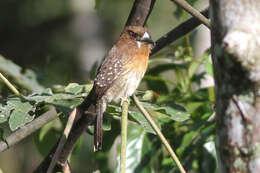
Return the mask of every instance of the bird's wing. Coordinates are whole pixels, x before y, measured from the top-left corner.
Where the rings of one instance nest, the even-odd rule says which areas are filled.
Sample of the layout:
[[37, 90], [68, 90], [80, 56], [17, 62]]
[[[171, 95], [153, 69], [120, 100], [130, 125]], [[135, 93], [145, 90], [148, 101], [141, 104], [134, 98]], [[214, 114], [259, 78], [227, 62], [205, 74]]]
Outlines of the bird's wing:
[[120, 52], [118, 51], [117, 51], [116, 47], [114, 47], [109, 51], [108, 55], [99, 68], [96, 76], [94, 82], [95, 91], [98, 96], [98, 97], [102, 97], [104, 94], [110, 87], [120, 74], [121, 72], [122, 74], [123, 64], [123, 55], [118, 53]]

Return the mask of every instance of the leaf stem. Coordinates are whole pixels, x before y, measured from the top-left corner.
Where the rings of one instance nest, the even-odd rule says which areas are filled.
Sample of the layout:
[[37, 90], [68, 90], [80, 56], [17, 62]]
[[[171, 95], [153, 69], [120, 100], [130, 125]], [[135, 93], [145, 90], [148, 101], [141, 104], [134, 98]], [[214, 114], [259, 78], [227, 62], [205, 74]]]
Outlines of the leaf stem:
[[159, 137], [162, 142], [170, 154], [173, 160], [174, 160], [181, 172], [182, 173], [186, 173], [185, 169], [183, 167], [178, 158], [174, 152], [172, 148], [162, 133], [153, 120], [149, 114], [141, 104], [137, 97], [134, 94], [133, 98], [138, 108], [142, 113], [146, 119], [152, 127], [156, 133]]
[[6, 78], [1, 74], [3, 73], [0, 73], [0, 77], [10, 90], [17, 96], [21, 96], [21, 95], [17, 89], [6, 79], [8, 78]]
[[121, 143], [120, 160], [120, 173], [125, 173], [126, 167], [126, 155], [127, 139], [127, 127], [128, 111], [128, 107], [129, 103], [128, 100], [122, 100], [122, 109], [121, 126]]

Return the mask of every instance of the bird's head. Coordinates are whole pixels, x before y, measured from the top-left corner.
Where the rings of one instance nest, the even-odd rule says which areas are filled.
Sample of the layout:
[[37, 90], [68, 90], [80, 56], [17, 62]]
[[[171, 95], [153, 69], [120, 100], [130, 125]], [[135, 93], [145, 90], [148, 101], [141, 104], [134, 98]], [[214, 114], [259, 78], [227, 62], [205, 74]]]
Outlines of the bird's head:
[[123, 39], [131, 42], [137, 45], [138, 48], [149, 47], [147, 48], [152, 49], [154, 47], [154, 43], [147, 28], [146, 27], [138, 26], [127, 26], [123, 31], [121, 35], [121, 39]]

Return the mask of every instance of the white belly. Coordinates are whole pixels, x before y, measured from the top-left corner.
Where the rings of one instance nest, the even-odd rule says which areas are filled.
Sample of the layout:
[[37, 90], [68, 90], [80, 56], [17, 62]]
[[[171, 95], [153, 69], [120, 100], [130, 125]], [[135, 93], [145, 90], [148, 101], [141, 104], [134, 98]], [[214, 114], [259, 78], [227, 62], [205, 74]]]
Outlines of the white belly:
[[112, 100], [117, 102], [121, 100], [119, 99], [125, 99], [133, 95], [139, 84], [144, 74], [144, 73], [133, 72], [129, 72], [124, 74], [120, 77], [119, 77], [114, 81], [113, 85], [114, 86], [109, 89], [108, 90], [105, 95], [106, 95], [107, 98], [106, 98], [109, 102], [112, 101]]

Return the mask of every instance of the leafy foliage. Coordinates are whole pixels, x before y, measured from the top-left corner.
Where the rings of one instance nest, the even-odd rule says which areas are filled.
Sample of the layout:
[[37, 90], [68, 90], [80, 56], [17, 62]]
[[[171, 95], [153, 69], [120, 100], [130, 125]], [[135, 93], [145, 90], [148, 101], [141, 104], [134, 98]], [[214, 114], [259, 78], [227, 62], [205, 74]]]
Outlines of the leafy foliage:
[[[143, 92], [138, 90], [137, 95], [154, 120], [168, 140], [186, 169], [190, 172], [217, 172], [216, 159], [216, 155], [214, 145], [214, 132], [215, 126], [214, 121], [210, 121], [214, 111], [213, 107], [214, 103], [214, 87], [201, 88], [201, 80], [207, 75], [213, 76], [213, 72], [208, 51], [200, 57], [194, 58], [193, 51], [188, 42], [186, 41], [185, 45], [171, 46], [169, 51], [164, 52], [149, 60], [150, 65], [143, 81], [149, 90]], [[57, 142], [66, 121], [68, 115], [74, 107], [81, 103], [84, 97], [86, 97], [92, 86], [92, 84], [81, 85], [76, 83], [71, 83], [66, 86], [56, 85], [50, 88], [46, 88], [42, 86], [37, 82], [35, 73], [31, 70], [25, 70], [25, 73], [19, 66], [0, 56], [0, 71], [26, 96], [20, 97], [13, 97], [12, 94], [4, 94], [0, 99], [0, 132], [1, 140], [6, 141], [6, 131], [15, 131], [25, 127], [26, 124], [31, 123], [34, 119], [41, 115], [52, 106], [56, 108], [58, 118], [42, 127], [34, 136], [35, 144], [42, 156], [46, 156], [53, 145]], [[127, 172], [141, 173], [156, 172], [161, 173], [178, 172], [177, 167], [152, 128], [140, 112], [136, 108], [132, 101], [130, 105], [129, 116], [128, 140], [127, 149]], [[104, 132], [104, 141], [103, 151], [98, 153], [93, 154], [98, 168], [102, 172], [119, 172], [119, 146], [120, 128], [119, 121], [121, 114], [121, 109], [118, 103], [110, 103], [106, 111], [103, 128]], [[76, 146], [77, 151], [83, 151], [83, 135]], [[184, 12], [178, 7], [176, 14], [185, 18]], [[198, 73], [198, 69], [205, 66], [205, 72]], [[4, 86], [5, 85], [1, 84], [1, 93], [5, 93]], [[99, 8], [99, 0], [96, 0], [96, 8]], [[197, 1], [193, 0], [189, 3], [193, 4]], [[94, 130], [90, 126], [89, 131]], [[77, 156], [80, 152], [74, 152]], [[96, 63], [93, 69], [97, 67]], [[189, 35], [185, 40], [189, 39]]]
[[[148, 70], [147, 75], [144, 79], [151, 90], [137, 93], [142, 105], [146, 108], [169, 141], [179, 156], [186, 169], [191, 169], [200, 172], [206, 172], [209, 170], [216, 170], [215, 154], [212, 146], [214, 139], [214, 123], [208, 121], [209, 117], [213, 114], [212, 104], [214, 99], [212, 88], [194, 89], [193, 85], [199, 85], [204, 75], [195, 73], [206, 59], [206, 72], [212, 76], [212, 68], [208, 59], [209, 55], [207, 51], [202, 57], [194, 59], [190, 53], [192, 48], [177, 47], [175, 53], [169, 56], [160, 58], [152, 59], [150, 63], [153, 66]], [[0, 108], [0, 125], [7, 123], [12, 131], [14, 131], [22, 127], [44, 112], [48, 106], [54, 106], [56, 109], [60, 118], [44, 126], [35, 136], [35, 143], [41, 154], [45, 156], [58, 139], [63, 127], [67, 115], [71, 112], [72, 108], [81, 103], [83, 99], [92, 88], [92, 84], [82, 85], [76, 83], [72, 83], [67, 86], [61, 86], [57, 85], [52, 88], [47, 88], [29, 95], [20, 98], [16, 97], [2, 98]], [[150, 125], [143, 116], [135, 107], [132, 102], [129, 112], [128, 144], [127, 145], [127, 168], [128, 172], [177, 172], [177, 167], [168, 154], [153, 130]], [[118, 119], [121, 115], [121, 109], [118, 104], [112, 103], [108, 105], [104, 122], [104, 130], [106, 131], [104, 137], [104, 154], [96, 153], [96, 158], [100, 165], [99, 169], [103, 172], [109, 172], [108, 165], [103, 163], [109, 161], [109, 154], [114, 150], [119, 151], [117, 140], [120, 131], [119, 126]], [[174, 73], [175, 79], [166, 79], [159, 75], [165, 72]], [[15, 69], [19, 69], [19, 67], [9, 61], [8, 63]], [[114, 168], [115, 172], [119, 172], [119, 166], [117, 161], [117, 166]], [[80, 149], [82, 141], [81, 139], [77, 148]], [[4, 133], [2, 127], [2, 140], [4, 140]], [[119, 154], [116, 155], [117, 159], [119, 160]], [[18, 76], [12, 75], [14, 79]], [[161, 89], [157, 90], [160, 84]], [[206, 168], [204, 163], [208, 163]], [[41, 86], [36, 83], [35, 86]]]
[[14, 83], [23, 88], [25, 88], [29, 91], [31, 92], [38, 91], [42, 90], [44, 88], [37, 82], [36, 78], [36, 74], [33, 71], [28, 69], [23, 73], [22, 72], [22, 68], [15, 64], [11, 61], [7, 59], [0, 55], [0, 71], [4, 73], [8, 78], [14, 81]]

